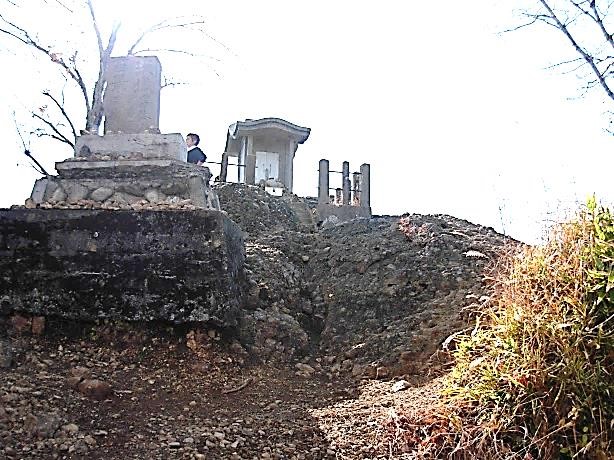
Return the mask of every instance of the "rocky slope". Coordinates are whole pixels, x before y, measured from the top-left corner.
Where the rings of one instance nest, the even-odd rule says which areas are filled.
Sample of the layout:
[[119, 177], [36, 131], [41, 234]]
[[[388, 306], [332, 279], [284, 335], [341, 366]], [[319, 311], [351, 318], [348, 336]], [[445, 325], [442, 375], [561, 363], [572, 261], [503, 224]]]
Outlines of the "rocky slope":
[[226, 184], [217, 188], [223, 210], [245, 231], [246, 249], [245, 303], [238, 330], [218, 330], [200, 325], [178, 327], [156, 324], [76, 324], [55, 322], [52, 318], [3, 317], [0, 321], [0, 458], [60, 458], [311, 459], [360, 459], [413, 458], [410, 452], [391, 452], [388, 441], [394, 434], [397, 415], [436, 397], [440, 345], [449, 335], [467, 326], [467, 310], [489, 294], [483, 278], [495, 263], [499, 252], [518, 244], [487, 228], [448, 216], [383, 216], [355, 221], [314, 231], [296, 211], [298, 199], [294, 196], [272, 197], [255, 187]]
[[227, 184], [217, 189], [222, 207], [246, 232], [248, 298], [240, 340], [256, 355], [266, 358], [285, 359], [315, 351], [322, 354], [332, 373], [351, 372], [356, 376], [366, 375], [371, 377], [423, 373], [423, 365], [446, 337], [466, 326], [466, 308], [486, 296], [484, 278], [496, 261], [498, 254], [518, 244], [491, 229], [446, 215], [424, 216], [420, 215], [384, 216], [357, 220], [312, 232], [305, 232], [291, 206], [295, 196], [271, 197], [258, 188]]

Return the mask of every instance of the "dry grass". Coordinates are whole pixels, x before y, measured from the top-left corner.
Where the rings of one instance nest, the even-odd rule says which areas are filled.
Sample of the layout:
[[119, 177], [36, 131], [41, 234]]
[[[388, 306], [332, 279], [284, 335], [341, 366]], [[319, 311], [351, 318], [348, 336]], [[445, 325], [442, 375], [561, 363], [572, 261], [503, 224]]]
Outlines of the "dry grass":
[[412, 449], [417, 458], [562, 459], [581, 458], [614, 459], [614, 220], [609, 210], [599, 207], [592, 200], [578, 218], [559, 227], [545, 246], [528, 248], [522, 256], [510, 256], [505, 260], [495, 281], [495, 295], [476, 312], [476, 324], [471, 333], [458, 337], [454, 354], [456, 363], [446, 381], [441, 406], [428, 408], [401, 423], [397, 419], [394, 429], [400, 452]]

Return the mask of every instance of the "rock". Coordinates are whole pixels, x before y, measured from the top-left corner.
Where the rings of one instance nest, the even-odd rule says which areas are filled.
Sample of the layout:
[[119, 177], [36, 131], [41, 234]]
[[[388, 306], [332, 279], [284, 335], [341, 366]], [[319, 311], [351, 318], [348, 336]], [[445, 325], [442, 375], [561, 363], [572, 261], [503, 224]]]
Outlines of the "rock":
[[352, 360], [350, 359], [346, 359], [342, 361], [341, 366], [341, 370], [344, 371], [349, 371], [353, 368], [354, 364]]
[[99, 187], [91, 193], [90, 198], [95, 201], [101, 202], [106, 200], [113, 195], [114, 191], [111, 189], [107, 187]]
[[[108, 200], [117, 204], [124, 205], [132, 205], [140, 202], [141, 198], [137, 196], [124, 192], [115, 192]], [[127, 206], [126, 209], [130, 209]]]
[[388, 368], [384, 366], [379, 366], [381, 367], [377, 367], [376, 372], [376, 377], [377, 379], [381, 379], [389, 377], [390, 373]]
[[86, 199], [89, 193], [89, 189], [81, 184], [77, 183], [72, 183], [68, 182], [64, 186], [67, 196], [66, 201], [73, 203]]
[[11, 367], [13, 360], [13, 350], [11, 342], [7, 339], [0, 339], [0, 369], [7, 369]]
[[169, 442], [168, 444], [169, 448], [174, 449], [179, 449], [181, 447], [181, 443], [176, 441], [172, 442]]
[[364, 373], [365, 366], [364, 366], [360, 364], [354, 364], [351, 373], [354, 378], [361, 377]]
[[146, 198], [149, 203], [155, 204], [163, 202], [166, 198], [166, 195], [160, 191], [156, 189], [150, 189], [145, 192], [144, 197]]
[[315, 373], [315, 369], [311, 366], [307, 364], [302, 363], [298, 363], [294, 366], [298, 369], [298, 374], [303, 375], [307, 377], [311, 377]]
[[65, 201], [67, 197], [66, 193], [62, 187], [58, 186], [55, 190], [51, 195], [49, 199], [50, 202], [55, 202], [57, 203]]
[[84, 441], [87, 445], [92, 446], [96, 445], [97, 443], [97, 442], [94, 437], [90, 435], [86, 435], [84, 438]]
[[304, 254], [301, 258], [301, 260], [305, 263], [309, 262], [310, 258], [309, 256], [305, 255]]
[[36, 416], [30, 413], [26, 417], [24, 423], [24, 430], [30, 433], [31, 435], [40, 439], [44, 439], [52, 437], [59, 428], [61, 424], [61, 419], [57, 414], [53, 413]]
[[404, 380], [399, 380], [392, 385], [391, 390], [392, 392], [396, 392], [403, 391], [409, 388], [410, 388], [410, 383]]
[[81, 379], [86, 379], [91, 377], [91, 373], [90, 369], [87, 368], [82, 366], [79, 366], [72, 368], [69, 373], [71, 377], [77, 377]]
[[71, 376], [66, 379], [67, 386], [73, 389], [78, 389], [78, 385], [80, 384], [83, 379], [80, 377]]
[[86, 396], [91, 397], [98, 400], [103, 400], [111, 394], [111, 388], [109, 384], [103, 381], [96, 379], [85, 379], [78, 384], [78, 390]]
[[31, 323], [31, 329], [33, 334], [36, 335], [42, 335], [45, 329], [45, 317], [41, 316], [37, 316], [32, 318]]
[[10, 319], [10, 321], [13, 331], [19, 333], [23, 333], [31, 330], [31, 319], [18, 314], [14, 314]]
[[62, 430], [70, 434], [74, 434], [78, 432], [79, 430], [79, 426], [73, 423], [69, 423], [71, 424], [64, 425], [62, 428]]
[[369, 379], [375, 379], [377, 374], [377, 366], [371, 365], [370, 365], [363, 368], [363, 377]]

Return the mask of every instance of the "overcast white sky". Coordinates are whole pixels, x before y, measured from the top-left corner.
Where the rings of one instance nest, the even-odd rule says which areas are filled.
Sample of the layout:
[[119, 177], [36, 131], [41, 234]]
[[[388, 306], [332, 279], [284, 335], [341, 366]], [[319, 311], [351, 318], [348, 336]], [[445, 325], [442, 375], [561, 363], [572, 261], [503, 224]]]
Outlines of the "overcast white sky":
[[[364, 162], [370, 163], [372, 207], [375, 214], [444, 213], [488, 226], [530, 243], [539, 240], [545, 221], [594, 192], [605, 201], [614, 201], [610, 177], [613, 168], [612, 137], [605, 133], [607, 105], [598, 89], [582, 98], [578, 78], [545, 67], [574, 55], [557, 31], [539, 28], [506, 34], [496, 33], [519, 23], [511, 9], [521, 3], [499, 0], [418, 2], [396, 1], [326, 1], [292, 2], [277, 0], [219, 2], [175, 0], [171, 7], [143, 1], [108, 0], [95, 2], [105, 24], [120, 14], [126, 34], [165, 15], [202, 14], [208, 18], [210, 34], [229, 48], [230, 52], [210, 41], [202, 44], [211, 49], [211, 65], [220, 75], [202, 65], [172, 71], [200, 73], [198, 84], [162, 91], [161, 126], [162, 132], [200, 132], [208, 159], [218, 161], [224, 148], [226, 129], [233, 121], [275, 116], [312, 129], [310, 138], [298, 149], [295, 162], [295, 193], [316, 196], [319, 159], [328, 158], [337, 171], [345, 159], [353, 172]], [[0, 116], [0, 207], [25, 202], [38, 175], [23, 157], [11, 115], [15, 105], [24, 107], [46, 73], [18, 56], [4, 53]], [[33, 151], [48, 170], [71, 153], [51, 145], [32, 142]], [[61, 18], [43, 24], [53, 32], [64, 27]]]

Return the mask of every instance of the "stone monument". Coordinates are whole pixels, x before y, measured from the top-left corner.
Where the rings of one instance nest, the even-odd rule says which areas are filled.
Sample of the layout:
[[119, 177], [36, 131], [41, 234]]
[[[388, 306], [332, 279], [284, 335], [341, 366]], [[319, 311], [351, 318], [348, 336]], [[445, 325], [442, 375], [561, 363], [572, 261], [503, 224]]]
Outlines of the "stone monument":
[[74, 158], [55, 164], [59, 175], [38, 180], [26, 206], [0, 211], [0, 319], [15, 314], [36, 315], [82, 321], [101, 319], [136, 321], [204, 322], [227, 328], [237, 327], [240, 319], [245, 248], [241, 229], [220, 210], [209, 184], [209, 168], [186, 163], [186, 147], [181, 134], [159, 134], [160, 63], [156, 57], [126, 57], [111, 59], [105, 103], [106, 122], [104, 135], [86, 134], [77, 139]]
[[200, 209], [219, 209], [219, 202], [209, 186], [211, 174], [207, 167], [193, 165], [186, 162], [187, 150], [182, 134], [160, 134], [159, 126], [161, 75], [160, 61], [155, 56], [145, 57], [128, 56], [111, 58], [107, 76], [107, 88], [104, 96], [105, 128], [104, 135], [86, 134], [77, 138], [73, 158], [55, 164], [59, 176], [50, 176], [39, 180], [35, 185], [29, 203], [30, 207], [54, 207], [120, 209], [163, 209], [167, 208]]

